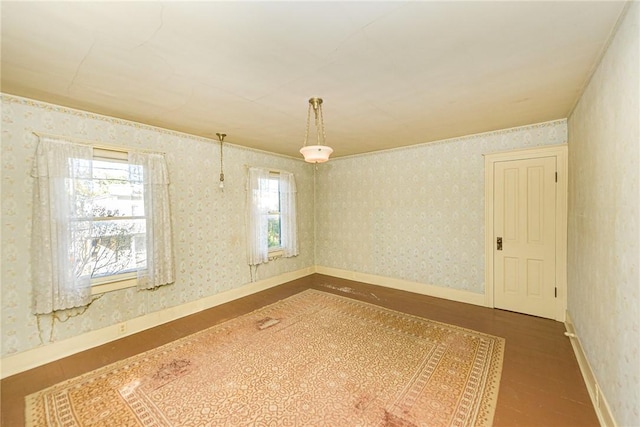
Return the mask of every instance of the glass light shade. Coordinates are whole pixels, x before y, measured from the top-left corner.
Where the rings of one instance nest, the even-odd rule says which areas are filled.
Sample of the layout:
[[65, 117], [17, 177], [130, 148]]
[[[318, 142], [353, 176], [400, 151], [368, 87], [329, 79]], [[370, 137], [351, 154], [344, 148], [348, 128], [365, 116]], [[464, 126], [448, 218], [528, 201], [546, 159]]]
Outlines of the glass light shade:
[[309, 146], [305, 146], [300, 149], [300, 153], [304, 156], [304, 161], [311, 163], [322, 163], [328, 161], [330, 155], [333, 151], [332, 147], [327, 146], [317, 145], [313, 145]]

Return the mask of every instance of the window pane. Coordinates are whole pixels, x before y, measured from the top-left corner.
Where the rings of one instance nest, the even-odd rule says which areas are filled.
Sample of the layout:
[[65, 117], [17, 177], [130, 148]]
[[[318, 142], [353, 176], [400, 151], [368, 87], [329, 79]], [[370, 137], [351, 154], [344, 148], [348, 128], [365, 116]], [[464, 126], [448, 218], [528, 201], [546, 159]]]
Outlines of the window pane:
[[[101, 161], [95, 160], [94, 165], [93, 174], [94, 178], [93, 187], [93, 216], [98, 217], [131, 216], [144, 216], [143, 184], [139, 179], [139, 173], [134, 173], [136, 180], [130, 180], [130, 166], [126, 163]], [[138, 169], [134, 167], [131, 169]]]
[[268, 248], [274, 248], [281, 247], [280, 226], [280, 214], [268, 214]]
[[279, 203], [279, 179], [267, 179], [267, 187], [266, 196], [264, 200], [265, 205], [267, 212], [279, 212], [280, 208]]
[[93, 277], [102, 277], [131, 271], [146, 265], [145, 230], [146, 221], [142, 219], [113, 219], [115, 220], [97, 221], [91, 222], [85, 221], [78, 223], [76, 242], [80, 242], [74, 249], [74, 253], [82, 268], [77, 274]]
[[142, 178], [143, 168], [139, 166], [133, 166], [126, 162], [93, 159], [93, 179], [74, 184], [79, 195], [76, 201], [77, 208], [75, 218], [72, 224], [74, 237], [70, 255], [77, 261], [76, 276], [87, 276], [98, 278], [129, 272], [146, 267], [146, 223], [144, 207], [144, 191]]

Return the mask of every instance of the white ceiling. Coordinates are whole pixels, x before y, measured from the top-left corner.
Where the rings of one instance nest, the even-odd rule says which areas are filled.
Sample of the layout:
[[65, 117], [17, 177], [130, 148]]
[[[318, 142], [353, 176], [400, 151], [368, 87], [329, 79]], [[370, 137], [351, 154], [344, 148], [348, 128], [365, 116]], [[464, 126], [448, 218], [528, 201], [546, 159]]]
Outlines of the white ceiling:
[[297, 157], [304, 138], [309, 97], [323, 97], [327, 144], [334, 148], [334, 157], [426, 142], [567, 117], [598, 60], [626, 3], [622, 2], [511, 2], [499, 1], [445, 2], [364, 1], [308, 2], [2, 2], [1, 88], [4, 92], [216, 139], [215, 132], [226, 132], [228, 142]]

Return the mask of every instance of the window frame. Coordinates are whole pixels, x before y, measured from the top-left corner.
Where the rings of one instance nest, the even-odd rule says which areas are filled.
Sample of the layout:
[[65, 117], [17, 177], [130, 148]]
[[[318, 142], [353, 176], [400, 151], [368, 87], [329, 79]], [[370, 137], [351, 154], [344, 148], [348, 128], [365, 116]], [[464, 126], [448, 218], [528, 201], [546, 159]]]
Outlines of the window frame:
[[[91, 295], [95, 295], [118, 290], [125, 289], [137, 286], [138, 282], [137, 277], [138, 275], [136, 271], [129, 271], [127, 272], [114, 274], [106, 276], [93, 277], [90, 279]], [[113, 148], [93, 147], [93, 161], [97, 160], [116, 163], [128, 163], [128, 151]], [[110, 218], [108, 217], [100, 217], [102, 221]], [[142, 218], [146, 219], [146, 215]]]
[[[277, 214], [278, 218], [279, 230], [281, 230], [282, 226], [281, 204], [280, 187], [280, 172], [276, 171], [270, 170], [268, 180], [277, 182], [278, 206], [278, 211], [267, 211], [267, 217]], [[274, 247], [268, 248], [268, 259], [273, 260], [282, 257], [284, 253], [284, 249], [282, 245], [281, 232], [279, 236], [280, 241], [278, 246]], [[267, 220], [267, 240], [269, 235], [268, 222], [268, 217]]]
[[[296, 190], [294, 174], [288, 171], [259, 167], [247, 167], [247, 197], [246, 201], [247, 217], [247, 256], [248, 264], [253, 266], [268, 262], [275, 258], [287, 258], [298, 256], [296, 201]], [[280, 228], [279, 232], [280, 248], [269, 248], [267, 215], [270, 207], [274, 206], [273, 191], [270, 191], [270, 181], [277, 179], [278, 187], [277, 195], [280, 212]], [[274, 231], [276, 227], [271, 227]]]

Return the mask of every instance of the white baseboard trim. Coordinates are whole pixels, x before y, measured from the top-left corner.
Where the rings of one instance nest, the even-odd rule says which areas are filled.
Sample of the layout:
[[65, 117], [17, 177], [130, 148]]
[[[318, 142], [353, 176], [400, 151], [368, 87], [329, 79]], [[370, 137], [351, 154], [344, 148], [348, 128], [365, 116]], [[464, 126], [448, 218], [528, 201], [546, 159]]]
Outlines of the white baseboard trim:
[[600, 388], [594, 373], [587, 358], [573, 324], [569, 313], [567, 309], [565, 320], [565, 326], [579, 366], [592, 402], [601, 426], [606, 427], [618, 427], [606, 399]]
[[275, 286], [307, 276], [315, 272], [315, 266], [246, 284], [241, 287], [177, 306], [131, 319], [122, 323], [106, 327], [67, 339], [59, 341], [5, 357], [0, 360], [0, 378], [4, 378], [74, 354], [177, 319], [228, 302], [244, 297]]
[[241, 287], [177, 306], [131, 319], [127, 321], [66, 339], [7, 356], [0, 360], [0, 378], [4, 378], [63, 358], [145, 330], [258, 292], [273, 287], [316, 273], [431, 296], [485, 307], [485, 295], [465, 291], [441, 287], [399, 279], [320, 266], [314, 266], [247, 284]]
[[456, 289], [442, 287], [400, 279], [338, 269], [330, 267], [316, 266], [315, 271], [316, 273], [385, 287], [441, 298], [466, 303], [482, 306], [486, 306], [485, 295]]

